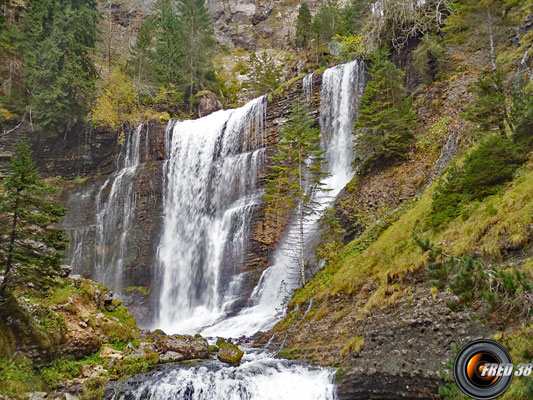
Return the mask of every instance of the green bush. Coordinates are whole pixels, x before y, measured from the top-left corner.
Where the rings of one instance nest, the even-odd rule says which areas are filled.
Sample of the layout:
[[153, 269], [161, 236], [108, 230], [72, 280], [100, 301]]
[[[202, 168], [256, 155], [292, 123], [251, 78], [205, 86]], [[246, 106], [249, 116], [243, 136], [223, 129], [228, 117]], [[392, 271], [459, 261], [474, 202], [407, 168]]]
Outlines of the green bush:
[[70, 379], [77, 377], [81, 374], [83, 364], [86, 365], [96, 366], [102, 363], [102, 359], [97, 354], [93, 354], [80, 360], [75, 360], [71, 358], [54, 359], [48, 366], [41, 368], [40, 372], [43, 380], [51, 388], [55, 388], [58, 383]]
[[147, 372], [151, 366], [157, 364], [159, 360], [159, 355], [156, 353], [147, 353], [145, 356], [132, 358], [126, 358], [118, 361], [111, 367], [109, 371], [112, 375], [116, 375], [122, 377]]
[[498, 267], [484, 264], [482, 259], [474, 259], [467, 255], [457, 256], [444, 255], [443, 249], [434, 247], [430, 241], [421, 239], [415, 235], [413, 240], [427, 255], [427, 275], [435, 287], [442, 290], [448, 287], [453, 294], [457, 296], [459, 300], [448, 303], [449, 308], [453, 310], [461, 309], [465, 306], [473, 307], [476, 302], [482, 302], [486, 305], [488, 313], [496, 311], [507, 319], [510, 315], [528, 312], [529, 307], [528, 298], [533, 288], [533, 280], [530, 274], [519, 269]]
[[520, 154], [516, 145], [510, 139], [499, 136], [493, 136], [483, 142], [466, 158], [462, 167], [454, 165], [448, 168], [445, 178], [438, 183], [433, 197], [432, 210], [429, 222], [434, 229], [439, 228], [456, 218], [462, 213], [468, 203], [481, 200], [487, 196], [498, 192], [503, 184], [511, 180], [515, 171], [525, 160], [524, 155]]
[[83, 393], [82, 400], [99, 400], [103, 398], [104, 391], [108, 381], [107, 377], [96, 376], [98, 377], [92, 377], [86, 380], [83, 385]]

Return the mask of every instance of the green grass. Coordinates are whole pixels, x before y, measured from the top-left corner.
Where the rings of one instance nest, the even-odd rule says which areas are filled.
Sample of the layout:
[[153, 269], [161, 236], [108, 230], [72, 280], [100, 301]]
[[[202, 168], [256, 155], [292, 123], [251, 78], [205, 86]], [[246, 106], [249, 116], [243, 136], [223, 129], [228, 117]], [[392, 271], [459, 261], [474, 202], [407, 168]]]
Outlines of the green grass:
[[0, 393], [12, 397], [22, 398], [24, 393], [31, 391], [40, 391], [44, 389], [44, 384], [34, 370], [30, 360], [22, 357], [10, 358], [0, 357]]
[[426, 259], [420, 248], [412, 241], [412, 232], [416, 229], [419, 234], [424, 235], [450, 255], [460, 255], [476, 251], [487, 260], [501, 260], [505, 251], [522, 248], [528, 241], [530, 227], [533, 222], [533, 160], [520, 169], [516, 178], [505, 186], [501, 192], [475, 203], [467, 215], [450, 222], [445, 229], [439, 232], [432, 231], [425, 222], [430, 214], [434, 190], [433, 186], [427, 189], [419, 199], [414, 202], [411, 208], [396, 211], [369, 227], [361, 236], [345, 246], [336, 257], [329, 261], [306, 286], [296, 291], [291, 300], [290, 306], [300, 305], [314, 297], [318, 300], [323, 299], [341, 292], [355, 293], [370, 281], [378, 284], [378, 288], [367, 301], [365, 309], [387, 305], [404, 296], [409, 289], [404, 282], [408, 274], [426, 266]]
[[359, 354], [362, 350], [364, 346], [365, 342], [364, 338], [356, 335], [349, 340], [341, 350], [340, 352], [340, 356], [343, 357], [347, 353], [355, 354]]
[[80, 376], [83, 365], [87, 365], [94, 366], [102, 364], [103, 361], [98, 354], [93, 354], [80, 360], [75, 360], [72, 358], [66, 358], [54, 359], [48, 366], [41, 368], [40, 372], [44, 382], [52, 389], [56, 387], [58, 383], [70, 379]]

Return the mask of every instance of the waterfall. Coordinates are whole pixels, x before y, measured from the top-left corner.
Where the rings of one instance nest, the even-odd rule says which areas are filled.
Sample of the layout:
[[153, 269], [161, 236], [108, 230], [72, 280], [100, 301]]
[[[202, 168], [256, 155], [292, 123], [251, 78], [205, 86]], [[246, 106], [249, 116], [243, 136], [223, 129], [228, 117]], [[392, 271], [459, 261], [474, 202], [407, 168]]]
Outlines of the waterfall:
[[[320, 118], [322, 147], [325, 152], [324, 157], [327, 162], [325, 170], [331, 175], [322, 181], [329, 191], [318, 195], [314, 200], [320, 204], [319, 210], [325, 210], [353, 176], [352, 162], [353, 158], [353, 140], [352, 129], [356, 118], [359, 101], [365, 87], [364, 66], [362, 62], [356, 60], [346, 64], [340, 65], [325, 71], [322, 80]], [[290, 271], [291, 258], [282, 250], [286, 245], [286, 241], [296, 234], [295, 227], [289, 229], [285, 239], [274, 254], [272, 265], [264, 271], [250, 299], [250, 306], [244, 309], [237, 315], [203, 330], [201, 334], [229, 337], [239, 337], [243, 335], [251, 335], [257, 331], [270, 328], [283, 314], [283, 303], [298, 285]], [[316, 232], [319, 215], [314, 215], [306, 225], [304, 234], [306, 239], [310, 238], [313, 232]]]
[[[273, 256], [272, 265], [263, 272], [244, 309], [230, 317], [231, 304], [239, 295], [243, 273], [239, 268], [243, 263], [249, 236], [251, 214], [264, 197], [257, 180], [264, 171], [265, 140], [263, 132], [267, 100], [263, 96], [238, 109], [221, 111], [196, 120], [170, 122], [166, 129], [165, 144], [169, 157], [164, 166], [164, 216], [163, 231], [158, 250], [158, 261], [162, 283], [158, 327], [169, 333], [200, 333], [205, 336], [239, 337], [250, 336], [259, 330], [268, 329], [283, 315], [284, 301], [298, 285], [288, 270], [290, 260], [282, 249], [293, 228], [289, 227], [287, 234]], [[335, 400], [334, 371], [274, 358], [271, 353], [248, 348], [239, 367], [230, 367], [212, 359], [197, 365], [175, 367], [170, 366], [127, 382], [116, 390], [122, 399], [140, 398], [166, 399], [175, 398], [202, 400], [222, 399], [235, 400], [282, 400], [286, 399]], [[324, 170], [330, 174], [323, 182], [330, 191], [314, 196], [324, 211], [353, 176], [352, 129], [364, 83], [363, 65], [359, 60], [324, 71], [322, 82], [320, 116], [321, 143], [327, 163]], [[317, 230], [318, 214], [306, 225], [305, 240], [310, 239]], [[311, 77], [306, 80], [306, 87], [310, 86]]]
[[331, 370], [319, 368], [313, 368], [289, 361], [276, 359], [265, 353], [258, 354], [257, 351], [251, 350], [243, 357], [240, 367], [222, 366], [215, 362], [207, 361], [200, 365], [189, 367], [184, 367], [148, 374], [140, 385], [133, 381], [131, 386], [125, 385], [124, 389], [117, 390], [120, 395], [119, 399], [176, 399], [209, 400], [217, 399], [232, 400], [281, 400], [285, 399], [326, 400], [332, 400], [336, 399], [334, 380], [334, 374]]
[[158, 251], [158, 260], [162, 273], [162, 284], [158, 327], [168, 332], [194, 332], [220, 318], [231, 309], [231, 304], [239, 295], [239, 267], [243, 264], [252, 211], [262, 200], [263, 193], [257, 189], [257, 175], [263, 169], [265, 145], [264, 126], [267, 99], [263, 96], [252, 101], [239, 109], [219, 111], [200, 119], [172, 122], [167, 132], [166, 144], [170, 155], [165, 165], [164, 212], [163, 234]]
[[101, 187], [96, 197], [96, 236], [95, 240], [96, 256], [95, 280], [101, 282], [117, 291], [123, 289], [124, 266], [127, 258], [127, 244], [134, 218], [136, 202], [136, 170], [140, 163], [140, 141], [142, 124], [127, 136], [125, 146], [116, 159], [117, 171], [108, 178]]
[[307, 100], [311, 97], [313, 89], [313, 82], [314, 72], [310, 74], [305, 76], [302, 81], [302, 86], [304, 95]]
[[[124, 268], [127, 260], [127, 247], [135, 215], [136, 195], [136, 172], [140, 162], [140, 139], [143, 125], [139, 125], [135, 130], [126, 135], [124, 144], [115, 160], [117, 170], [109, 176], [99, 188], [90, 187], [79, 193], [75, 193], [69, 200], [72, 215], [71, 219], [77, 222], [76, 228], [69, 229], [69, 235], [72, 241], [67, 256], [75, 274], [89, 274], [94, 279], [119, 292], [123, 289]], [[90, 217], [89, 221], [83, 220], [83, 215]], [[91, 218], [91, 212], [87, 214], [87, 210], [94, 210]]]

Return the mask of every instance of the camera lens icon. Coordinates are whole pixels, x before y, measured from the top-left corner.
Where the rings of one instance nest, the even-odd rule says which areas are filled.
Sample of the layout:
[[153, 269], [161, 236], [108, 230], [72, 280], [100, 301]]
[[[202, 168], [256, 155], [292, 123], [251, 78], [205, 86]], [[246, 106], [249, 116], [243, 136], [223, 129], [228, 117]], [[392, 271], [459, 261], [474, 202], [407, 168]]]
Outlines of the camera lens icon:
[[488, 400], [496, 398], [505, 392], [509, 386], [513, 378], [513, 369], [512, 358], [506, 349], [501, 345], [495, 341], [482, 339], [469, 343], [462, 348], [455, 359], [454, 368], [454, 377], [457, 384], [463, 393], [475, 399], [484, 400]]

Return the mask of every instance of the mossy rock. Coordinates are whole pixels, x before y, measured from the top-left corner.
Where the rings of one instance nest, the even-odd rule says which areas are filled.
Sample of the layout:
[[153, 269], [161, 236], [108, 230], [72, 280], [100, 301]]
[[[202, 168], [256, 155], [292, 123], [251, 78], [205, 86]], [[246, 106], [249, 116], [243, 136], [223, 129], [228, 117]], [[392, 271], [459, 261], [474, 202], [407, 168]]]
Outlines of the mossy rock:
[[219, 350], [219, 346], [215, 345], [209, 345], [209, 352], [212, 353], [217, 353]]
[[[245, 353], [232, 343], [223, 341], [220, 345], [217, 355], [217, 358], [221, 361], [229, 364], [233, 366], [239, 366], [241, 360], [244, 354]], [[217, 339], [217, 343], [219, 342]]]

